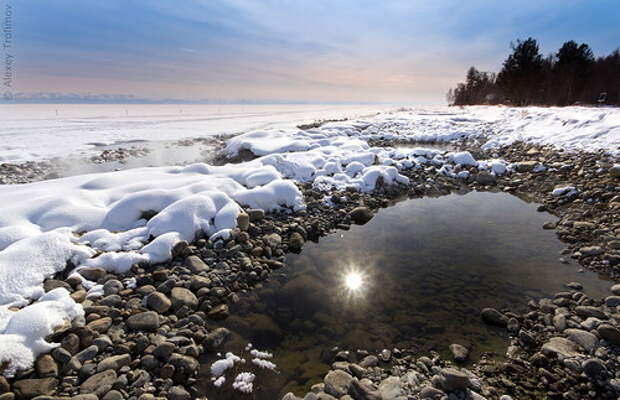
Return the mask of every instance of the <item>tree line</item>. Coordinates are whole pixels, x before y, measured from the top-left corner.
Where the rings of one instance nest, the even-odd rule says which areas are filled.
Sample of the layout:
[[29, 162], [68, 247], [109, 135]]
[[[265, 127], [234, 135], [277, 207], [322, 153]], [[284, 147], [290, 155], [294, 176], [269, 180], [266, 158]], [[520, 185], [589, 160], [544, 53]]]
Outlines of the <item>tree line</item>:
[[584, 43], [579, 44], [572, 40], [564, 43], [558, 51], [545, 57], [540, 53], [537, 41], [531, 37], [526, 40], [518, 40], [510, 45], [512, 52], [505, 61], [499, 73], [482, 72], [471, 66], [467, 72], [466, 82], [457, 84], [456, 88], [448, 90], [447, 101], [453, 105], [494, 104], [508, 104], [517, 106], [538, 105], [561, 106], [577, 104], [597, 104], [620, 105], [620, 48], [607, 55], [596, 58], [588, 45]]

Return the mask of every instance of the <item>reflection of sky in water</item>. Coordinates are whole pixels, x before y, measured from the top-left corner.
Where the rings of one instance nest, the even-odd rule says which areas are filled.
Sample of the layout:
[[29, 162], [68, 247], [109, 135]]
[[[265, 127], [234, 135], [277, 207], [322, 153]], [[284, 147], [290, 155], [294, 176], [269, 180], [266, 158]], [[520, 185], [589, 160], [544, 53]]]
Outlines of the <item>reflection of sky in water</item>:
[[407, 200], [382, 211], [368, 224], [332, 234], [317, 244], [307, 243], [301, 254], [288, 256], [288, 267], [274, 275], [264, 286], [244, 295], [232, 309], [233, 315], [223, 323], [237, 334], [225, 347], [224, 351], [234, 350], [250, 341], [262, 348], [273, 350], [281, 372], [278, 376], [265, 378], [270, 384], [257, 393], [258, 398], [277, 398], [285, 385], [301, 394], [310, 384], [319, 381], [331, 361], [327, 354], [333, 346], [355, 349], [411, 348], [424, 352], [434, 349], [446, 355], [448, 345], [456, 342], [472, 347], [474, 357], [485, 351], [505, 351], [506, 340], [503, 331], [480, 323], [479, 310], [488, 306], [517, 310], [526, 308], [527, 298], [537, 298], [560, 291], [568, 281], [581, 281], [590, 295], [604, 295], [609, 285], [592, 273], [578, 273], [578, 264], [564, 265], [558, 259], [563, 246], [552, 231], [542, 230], [542, 224], [554, 216], [536, 212], [536, 205], [526, 203], [513, 196], [501, 193], [474, 193], [462, 196], [453, 195], [432, 199]]

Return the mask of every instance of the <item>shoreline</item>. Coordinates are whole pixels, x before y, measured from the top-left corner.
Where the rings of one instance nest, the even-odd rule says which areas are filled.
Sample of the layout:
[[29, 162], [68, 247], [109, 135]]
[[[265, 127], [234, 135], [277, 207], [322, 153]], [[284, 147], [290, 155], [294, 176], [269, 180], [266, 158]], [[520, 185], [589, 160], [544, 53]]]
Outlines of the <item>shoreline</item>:
[[[604, 209], [599, 216], [590, 212], [591, 205], [581, 199], [591, 186], [615, 184], [608, 172], [591, 175], [597, 156], [591, 153], [562, 153], [532, 145], [518, 144], [496, 151], [508, 160], [523, 163], [523, 172], [491, 180], [481, 173], [466, 182], [436, 174], [432, 176], [434, 184], [428, 185], [426, 172], [404, 171], [411, 180], [409, 187], [382, 187], [371, 194], [332, 192], [335, 207], [324, 206], [309, 185], [298, 185], [304, 193], [308, 209], [296, 216], [276, 214], [267, 215], [257, 210], [246, 210], [247, 220], [239, 221], [240, 229], [219, 249], [204, 239], [175, 247], [176, 257], [166, 264], [146, 267], [135, 266], [127, 276], [116, 276], [93, 267], [88, 273], [104, 284], [104, 296], [98, 300], [87, 300], [79, 282], [59, 276], [46, 281], [45, 288], [64, 287], [72, 291], [72, 298], [80, 300], [86, 312], [85, 326], [74, 326], [53, 335], [61, 339], [62, 347], [38, 359], [33, 373], [26, 371], [8, 382], [20, 398], [28, 398], [30, 393], [40, 395], [76, 396], [90, 388], [104, 397], [104, 391], [116, 391], [126, 398], [148, 399], [158, 395], [181, 399], [196, 396], [194, 384], [199, 366], [198, 357], [207, 347], [215, 349], [222, 331], [208, 331], [208, 320], [225, 317], [228, 312], [227, 302], [233, 301], [237, 290], [251, 290], [252, 285], [268, 277], [270, 271], [284, 267], [283, 256], [288, 250], [300, 251], [304, 241], [318, 239], [334, 229], [345, 229], [351, 222], [351, 210], [362, 205], [370, 211], [388, 206], [394, 197], [405, 194], [409, 197], [426, 197], [460, 190], [465, 186], [472, 190], [500, 189], [511, 193], [531, 196], [542, 204], [541, 209], [557, 215], [561, 222], [554, 227], [563, 243], [568, 240], [574, 258], [585, 267], [605, 272], [617, 282], [618, 276], [613, 267], [618, 261], [617, 249], [609, 249], [607, 242], [600, 243], [592, 233], [593, 227], [609, 224]], [[337, 370], [354, 371], [359, 383], [350, 383], [354, 390], [365, 390], [367, 397], [386, 380], [394, 389], [396, 375], [371, 383], [363, 380], [369, 377], [384, 377], [386, 370], [376, 371], [371, 364], [365, 373], [351, 365], [337, 364]], [[563, 172], [531, 172], [535, 164], [526, 162], [537, 158], [557, 160], [574, 163], [587, 171], [580, 174], [572, 168]], [[400, 371], [414, 369], [420, 374], [420, 361], [430, 372], [442, 374], [432, 366], [448, 365], [436, 358], [423, 358], [414, 364], [398, 359], [398, 352], [392, 352]], [[496, 375], [500, 385], [493, 380], [481, 382], [480, 390], [491, 395], [501, 387], [505, 394], [512, 394], [504, 378], [514, 371], [507, 370]], [[572, 183], [587, 190], [569, 198], [550, 196], [548, 188], [560, 184]], [[526, 351], [547, 334], [542, 332], [524, 347], [524, 336], [518, 332], [520, 339], [512, 345]], [[616, 210], [620, 205], [620, 199], [603, 193], [604, 203]], [[290, 218], [299, 219], [304, 228], [305, 234], [289, 229]], [[152, 389], [131, 389], [148, 374]], [[435, 388], [424, 393], [440, 395], [435, 389], [460, 390], [435, 382]], [[491, 364], [483, 359], [471, 369], [476, 372], [485, 370]], [[85, 364], [96, 368], [87, 380], [81, 380]], [[279, 238], [272, 247], [266, 244], [264, 237], [275, 233]], [[421, 392], [427, 380], [423, 379], [416, 386], [399, 389]], [[121, 282], [127, 278], [136, 278], [136, 288], [131, 288]], [[119, 376], [129, 376], [129, 386], [118, 385]], [[585, 255], [583, 249], [597, 244], [600, 249]], [[614, 359], [606, 369], [620, 372]], [[327, 392], [333, 377], [339, 374], [326, 376]], [[525, 322], [532, 318], [528, 315], [514, 316]], [[599, 305], [583, 296], [581, 303]], [[240, 275], [239, 279], [229, 283], [228, 277]], [[161, 352], [167, 355], [169, 362], [157, 356]], [[266, 254], [256, 251], [257, 246], [268, 250]], [[578, 227], [572, 222], [580, 212]], [[172, 343], [168, 338], [186, 338]], [[574, 309], [569, 309], [570, 318], [574, 316]], [[543, 307], [551, 308], [545, 300]]]

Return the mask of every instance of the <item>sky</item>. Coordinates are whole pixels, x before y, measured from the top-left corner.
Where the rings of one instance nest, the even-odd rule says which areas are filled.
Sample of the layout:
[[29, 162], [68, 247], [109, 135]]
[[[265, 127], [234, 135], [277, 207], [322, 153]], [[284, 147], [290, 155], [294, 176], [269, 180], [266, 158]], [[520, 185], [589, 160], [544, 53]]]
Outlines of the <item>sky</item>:
[[147, 98], [204, 99], [271, 101], [400, 103], [405, 104], [442, 104], [448, 89], [463, 80], [467, 67], [474, 65], [481, 70], [497, 71], [508, 53], [510, 41], [531, 36], [539, 40], [543, 54], [556, 51], [565, 40], [589, 43], [596, 55], [606, 54], [620, 46], [620, 8], [617, 0], [542, 0], [534, 1], [436, 0], [432, 1], [390, 0], [104, 0], [0, 0], [0, 14], [6, 18], [6, 6], [11, 5], [12, 63], [12, 90], [17, 92], [100, 93], [131, 95]]

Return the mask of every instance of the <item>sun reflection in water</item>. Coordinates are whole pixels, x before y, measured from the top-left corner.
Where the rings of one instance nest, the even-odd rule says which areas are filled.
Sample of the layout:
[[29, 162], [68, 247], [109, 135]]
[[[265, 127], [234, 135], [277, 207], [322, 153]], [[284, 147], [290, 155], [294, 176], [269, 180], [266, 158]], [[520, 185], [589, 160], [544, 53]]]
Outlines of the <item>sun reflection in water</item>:
[[363, 285], [363, 279], [361, 273], [354, 271], [350, 271], [352, 272], [348, 272], [345, 276], [345, 285], [348, 290], [353, 291], [357, 291], [361, 289]]

